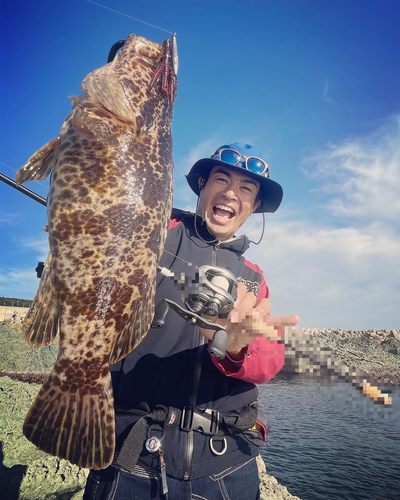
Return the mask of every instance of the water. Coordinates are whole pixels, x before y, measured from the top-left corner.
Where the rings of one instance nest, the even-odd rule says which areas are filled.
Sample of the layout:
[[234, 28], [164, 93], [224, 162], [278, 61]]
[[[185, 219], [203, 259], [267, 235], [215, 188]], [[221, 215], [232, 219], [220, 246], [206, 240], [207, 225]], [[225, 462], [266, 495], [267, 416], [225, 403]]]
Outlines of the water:
[[306, 500], [400, 500], [400, 408], [398, 387], [392, 386], [393, 405], [389, 408], [374, 404], [349, 385], [334, 383], [323, 387], [315, 380], [298, 376], [289, 377], [279, 376], [272, 381], [260, 387], [260, 404], [271, 425], [267, 444], [261, 452], [267, 466], [267, 472], [272, 475], [294, 495]]

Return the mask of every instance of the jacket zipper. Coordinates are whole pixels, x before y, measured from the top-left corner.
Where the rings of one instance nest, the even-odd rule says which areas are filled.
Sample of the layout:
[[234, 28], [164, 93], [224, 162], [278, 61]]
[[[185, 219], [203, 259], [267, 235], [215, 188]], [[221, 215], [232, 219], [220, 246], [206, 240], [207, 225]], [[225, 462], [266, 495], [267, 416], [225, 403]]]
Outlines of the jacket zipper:
[[217, 266], [217, 255], [219, 242], [215, 243], [214, 243], [212, 251], [212, 264], [210, 265]]
[[[189, 401], [189, 405], [195, 410], [197, 401], [198, 390], [202, 368], [202, 349], [198, 349], [196, 358], [194, 371], [193, 376], [193, 387]], [[187, 434], [186, 448], [185, 453], [184, 471], [183, 480], [189, 480], [190, 476], [190, 472], [193, 455], [194, 447], [194, 431], [190, 430]], [[201, 334], [197, 328], [197, 335], [202, 338], [199, 340], [199, 346], [205, 343], [204, 338]], [[201, 343], [202, 339], [204, 341]]]
[[[193, 388], [189, 402], [193, 409], [197, 408], [196, 407], [198, 390], [202, 368], [202, 361], [201, 359], [202, 351], [200, 348], [197, 353], [197, 354], [193, 378]], [[193, 455], [194, 447], [194, 431], [190, 430], [188, 433], [187, 438], [185, 458], [185, 462], [183, 480], [189, 480], [190, 476], [190, 472]], [[217, 255], [218, 249], [217, 247], [218, 243], [213, 245], [211, 258], [213, 267], [217, 265]], [[200, 330], [196, 330], [199, 336], [199, 345], [203, 345], [206, 341], [199, 331]]]

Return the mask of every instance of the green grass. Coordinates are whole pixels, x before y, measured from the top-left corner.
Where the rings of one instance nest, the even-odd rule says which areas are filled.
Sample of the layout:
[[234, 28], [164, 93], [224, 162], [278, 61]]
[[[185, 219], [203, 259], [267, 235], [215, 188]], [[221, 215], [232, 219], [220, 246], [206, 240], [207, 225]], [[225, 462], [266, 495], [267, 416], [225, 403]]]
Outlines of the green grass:
[[36, 348], [28, 344], [24, 339], [22, 334], [8, 326], [0, 326], [0, 371], [9, 371], [30, 372], [34, 371], [47, 372], [51, 370], [56, 360], [58, 352], [58, 340], [49, 346]]

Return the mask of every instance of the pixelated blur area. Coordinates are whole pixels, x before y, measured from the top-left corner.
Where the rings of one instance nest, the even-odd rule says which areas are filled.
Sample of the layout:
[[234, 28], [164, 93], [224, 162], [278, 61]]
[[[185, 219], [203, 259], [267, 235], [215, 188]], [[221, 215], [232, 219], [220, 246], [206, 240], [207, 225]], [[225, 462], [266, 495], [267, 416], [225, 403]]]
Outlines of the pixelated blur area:
[[[293, 327], [284, 327], [285, 359], [285, 372], [307, 375], [315, 379], [323, 387], [329, 387], [335, 392], [349, 395], [356, 406], [360, 406], [363, 398], [376, 405], [390, 409], [393, 402], [392, 393], [399, 390], [394, 384], [379, 384], [369, 375], [352, 367], [345, 366], [329, 347], [322, 344], [317, 340], [304, 333], [301, 329]], [[349, 394], [349, 387], [355, 388]]]

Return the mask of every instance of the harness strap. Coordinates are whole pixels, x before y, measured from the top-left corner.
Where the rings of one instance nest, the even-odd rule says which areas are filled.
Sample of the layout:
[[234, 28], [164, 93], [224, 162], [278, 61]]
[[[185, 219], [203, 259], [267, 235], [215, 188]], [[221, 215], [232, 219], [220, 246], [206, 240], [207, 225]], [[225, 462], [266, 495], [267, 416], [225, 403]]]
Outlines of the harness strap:
[[151, 413], [139, 410], [117, 410], [115, 414], [132, 414], [140, 417], [133, 426], [123, 444], [116, 460], [116, 465], [127, 471], [132, 472], [143, 449], [143, 444], [146, 440], [149, 427], [156, 428], [160, 430], [171, 429], [178, 426], [183, 430], [188, 432], [192, 430], [200, 432], [207, 436], [214, 436], [226, 434], [227, 431], [232, 434], [236, 434], [254, 427], [257, 417], [258, 411], [256, 407], [250, 405], [245, 407], [237, 415], [224, 415], [216, 410], [204, 408], [195, 410], [192, 406], [185, 406], [183, 410], [158, 404]]
[[133, 471], [143, 447], [143, 444], [146, 439], [148, 424], [145, 417], [141, 417], [136, 423], [125, 440], [117, 458], [116, 464], [125, 470], [131, 472]]

